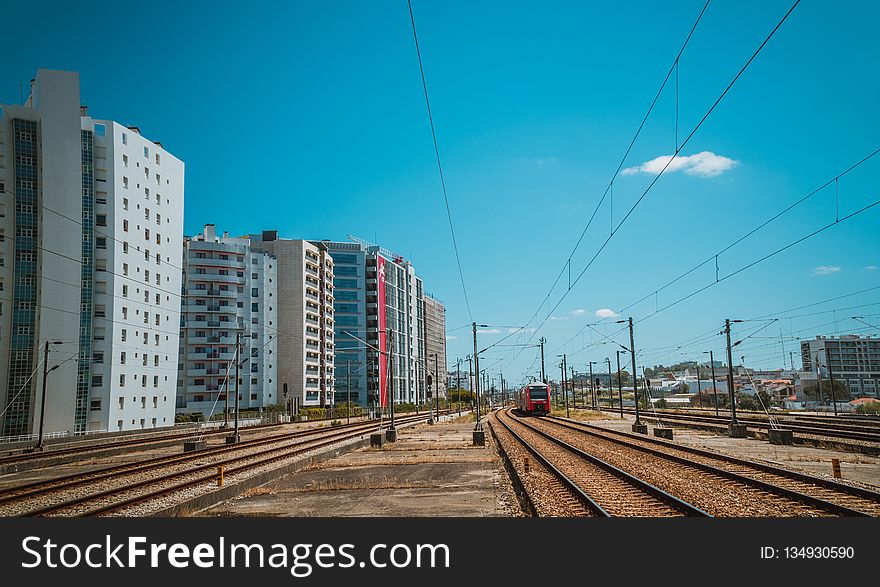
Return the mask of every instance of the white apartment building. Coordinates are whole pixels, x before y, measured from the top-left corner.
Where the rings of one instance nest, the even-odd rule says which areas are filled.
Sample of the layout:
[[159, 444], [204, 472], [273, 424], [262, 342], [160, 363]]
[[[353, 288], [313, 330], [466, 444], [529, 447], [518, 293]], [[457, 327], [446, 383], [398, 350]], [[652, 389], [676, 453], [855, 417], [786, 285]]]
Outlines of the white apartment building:
[[158, 143], [141, 136], [139, 129], [89, 117], [80, 100], [78, 73], [39, 70], [25, 105], [3, 105], [0, 126], [0, 187], [5, 195], [0, 210], [0, 376], [1, 436], [32, 435], [40, 425], [43, 344], [50, 341], [44, 430], [48, 433], [82, 433], [87, 431], [140, 429], [173, 425], [180, 307], [184, 165]]
[[278, 263], [268, 252], [252, 250], [247, 237], [217, 236], [214, 224], [206, 224], [201, 234], [185, 239], [185, 243], [180, 345], [177, 388], [177, 411], [184, 413], [200, 412], [206, 419], [228, 408], [233, 410], [235, 398], [235, 357], [236, 337], [240, 335], [238, 388], [239, 410], [259, 409], [285, 401], [277, 392], [277, 372], [278, 344], [277, 337]]
[[823, 380], [827, 383], [832, 376], [836, 381], [846, 384], [853, 396], [880, 397], [880, 339], [868, 336], [850, 335], [844, 335], [837, 337], [816, 336], [813, 340], [801, 340], [801, 354], [803, 369], [800, 374], [800, 380], [817, 380], [817, 367]]
[[289, 401], [294, 409], [304, 406], [329, 406], [333, 399], [334, 381], [334, 289], [333, 280], [334, 264], [323, 243], [278, 238], [276, 230], [248, 236], [253, 251], [267, 251], [277, 262], [277, 330], [273, 331], [278, 337], [277, 388], [283, 399]]

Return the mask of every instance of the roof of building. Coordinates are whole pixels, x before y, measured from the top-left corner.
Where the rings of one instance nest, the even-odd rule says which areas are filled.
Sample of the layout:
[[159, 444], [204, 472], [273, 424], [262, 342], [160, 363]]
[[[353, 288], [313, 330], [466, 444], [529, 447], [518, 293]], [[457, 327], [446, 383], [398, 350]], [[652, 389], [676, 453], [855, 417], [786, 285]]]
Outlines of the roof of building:
[[857, 405], [862, 405], [870, 403], [876, 403], [880, 402], [880, 400], [873, 398], [859, 398], [849, 402], [849, 404], [859, 406]]

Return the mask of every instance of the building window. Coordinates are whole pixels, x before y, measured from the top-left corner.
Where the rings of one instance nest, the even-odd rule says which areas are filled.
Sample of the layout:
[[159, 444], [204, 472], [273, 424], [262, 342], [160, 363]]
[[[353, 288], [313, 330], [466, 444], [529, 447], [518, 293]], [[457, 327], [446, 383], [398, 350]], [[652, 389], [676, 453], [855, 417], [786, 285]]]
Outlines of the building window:
[[144, 146], [144, 157], [149, 158], [149, 148], [146, 146]]
[[123, 144], [127, 144], [127, 133], [123, 132], [122, 135], [122, 142]]

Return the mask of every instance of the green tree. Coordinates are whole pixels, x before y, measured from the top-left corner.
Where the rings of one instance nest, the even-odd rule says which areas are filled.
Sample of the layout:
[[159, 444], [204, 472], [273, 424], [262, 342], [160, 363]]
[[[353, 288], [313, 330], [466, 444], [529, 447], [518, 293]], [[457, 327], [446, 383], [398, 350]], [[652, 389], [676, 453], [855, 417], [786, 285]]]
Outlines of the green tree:
[[860, 414], [875, 415], [880, 415], [880, 401], [871, 401], [858, 406], [855, 411]]
[[[801, 387], [804, 394], [808, 397], [815, 399], [819, 399], [819, 386], [817, 381], [813, 380], [801, 380]], [[849, 401], [852, 397], [849, 389], [842, 381], [834, 380], [834, 396], [837, 401]], [[826, 401], [831, 401], [831, 384], [829, 379], [823, 379], [821, 386], [822, 399]]]

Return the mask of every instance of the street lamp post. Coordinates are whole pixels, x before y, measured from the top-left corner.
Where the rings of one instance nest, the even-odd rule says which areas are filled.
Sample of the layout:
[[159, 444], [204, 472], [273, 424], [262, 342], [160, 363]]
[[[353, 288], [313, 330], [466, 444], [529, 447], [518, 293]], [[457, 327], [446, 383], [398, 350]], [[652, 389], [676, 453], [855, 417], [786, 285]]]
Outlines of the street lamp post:
[[606, 357], [606, 361], [608, 366], [608, 370], [609, 380], [608, 384], [609, 390], [609, 394], [610, 408], [613, 408], [613, 391], [612, 374], [610, 358]]

